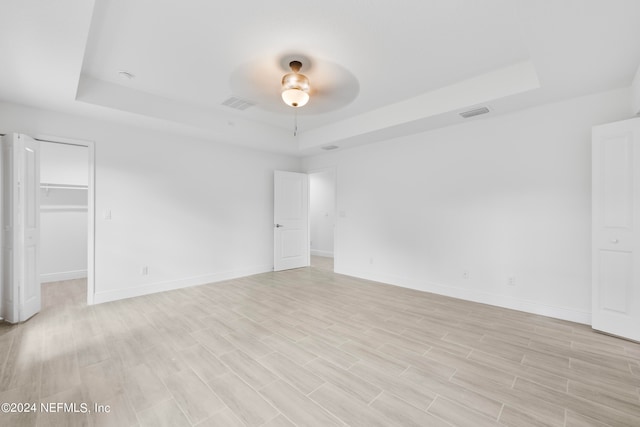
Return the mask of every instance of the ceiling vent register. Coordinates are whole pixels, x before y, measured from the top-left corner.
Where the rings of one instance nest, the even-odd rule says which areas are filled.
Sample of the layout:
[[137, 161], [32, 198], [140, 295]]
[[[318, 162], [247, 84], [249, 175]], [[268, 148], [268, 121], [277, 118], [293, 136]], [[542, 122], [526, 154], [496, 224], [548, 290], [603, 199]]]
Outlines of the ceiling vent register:
[[231, 97], [221, 103], [223, 104], [222, 105], [235, 109], [242, 111], [243, 111], [255, 105], [255, 104], [245, 100], [235, 97]]
[[466, 118], [470, 118], [476, 116], [488, 113], [491, 111], [486, 107], [482, 107], [480, 108], [479, 108], [463, 112], [460, 113], [460, 117], [461, 116], [466, 119]]

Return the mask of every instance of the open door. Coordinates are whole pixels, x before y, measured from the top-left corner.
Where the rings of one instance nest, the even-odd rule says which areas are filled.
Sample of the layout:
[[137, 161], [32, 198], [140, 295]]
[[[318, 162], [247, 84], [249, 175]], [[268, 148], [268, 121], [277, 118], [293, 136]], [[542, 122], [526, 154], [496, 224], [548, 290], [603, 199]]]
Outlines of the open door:
[[619, 122], [593, 127], [592, 159], [593, 163], [592, 176], [592, 219], [593, 223], [592, 266], [593, 270], [592, 325], [594, 329], [618, 336], [640, 341], [640, 117]]
[[8, 322], [15, 323], [28, 319], [41, 310], [41, 294], [39, 272], [39, 158], [38, 142], [28, 136], [20, 134], [11, 134], [2, 137], [2, 158], [3, 174], [2, 178], [3, 232], [3, 252], [2, 256], [3, 266], [2, 282], [3, 296], [3, 316]]
[[278, 271], [309, 266], [310, 262], [309, 229], [309, 220], [308, 216], [309, 204], [309, 189], [308, 178], [307, 174], [279, 171], [275, 171], [274, 184], [274, 271]]

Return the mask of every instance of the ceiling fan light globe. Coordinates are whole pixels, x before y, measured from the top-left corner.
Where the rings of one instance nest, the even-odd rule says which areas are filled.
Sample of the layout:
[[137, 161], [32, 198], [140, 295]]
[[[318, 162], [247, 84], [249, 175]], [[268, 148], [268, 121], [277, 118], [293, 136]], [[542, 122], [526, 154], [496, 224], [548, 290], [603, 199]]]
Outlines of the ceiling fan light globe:
[[301, 107], [307, 104], [309, 100], [309, 94], [299, 89], [286, 89], [282, 91], [282, 98], [284, 102], [288, 105], [292, 107]]
[[291, 89], [298, 89], [303, 91], [307, 93], [310, 89], [309, 81], [307, 77], [301, 74], [294, 73], [290, 73], [283, 76], [282, 81], [282, 90]]

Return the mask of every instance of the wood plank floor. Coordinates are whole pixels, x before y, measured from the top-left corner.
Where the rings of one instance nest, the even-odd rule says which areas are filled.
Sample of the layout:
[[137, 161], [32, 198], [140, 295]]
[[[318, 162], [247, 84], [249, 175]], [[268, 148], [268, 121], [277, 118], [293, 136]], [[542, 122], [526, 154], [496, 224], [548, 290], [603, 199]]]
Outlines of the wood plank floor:
[[110, 405], [110, 413], [42, 413], [0, 413], [0, 426], [94, 426], [361, 426], [640, 426], [640, 345], [593, 332], [586, 326], [332, 274], [330, 260], [316, 260], [315, 267], [260, 275], [88, 307], [83, 302], [83, 282], [62, 282], [43, 289], [43, 311], [23, 325], [0, 325], [0, 402], [65, 403]]

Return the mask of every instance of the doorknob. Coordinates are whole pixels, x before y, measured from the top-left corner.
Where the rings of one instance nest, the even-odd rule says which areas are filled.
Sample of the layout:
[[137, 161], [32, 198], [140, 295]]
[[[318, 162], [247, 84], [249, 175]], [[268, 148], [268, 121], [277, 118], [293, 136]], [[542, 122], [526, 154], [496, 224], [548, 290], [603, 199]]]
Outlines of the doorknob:
[[275, 224], [276, 229], [277, 228], [284, 227], [283, 225], [279, 224]]
[[611, 238], [611, 243], [615, 244], [619, 243], [619, 240], [616, 238], [612, 239]]

